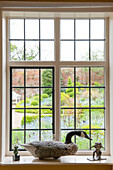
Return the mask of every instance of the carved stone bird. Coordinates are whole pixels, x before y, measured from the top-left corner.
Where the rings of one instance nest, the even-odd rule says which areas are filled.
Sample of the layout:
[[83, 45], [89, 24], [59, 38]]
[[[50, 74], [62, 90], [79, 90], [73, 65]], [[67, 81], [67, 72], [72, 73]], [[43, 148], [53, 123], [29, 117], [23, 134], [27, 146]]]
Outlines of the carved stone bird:
[[25, 147], [24, 148], [30, 152], [34, 157], [39, 157], [39, 159], [42, 159], [52, 157], [55, 159], [57, 159], [62, 156], [71, 155], [75, 155], [76, 151], [77, 153], [78, 148], [76, 144], [71, 141], [72, 136], [77, 135], [77, 136], [86, 138], [92, 140], [87, 134], [86, 132], [82, 131], [73, 131], [69, 132], [66, 136], [66, 138], [65, 143], [57, 141], [35, 141], [25, 144], [20, 145]]

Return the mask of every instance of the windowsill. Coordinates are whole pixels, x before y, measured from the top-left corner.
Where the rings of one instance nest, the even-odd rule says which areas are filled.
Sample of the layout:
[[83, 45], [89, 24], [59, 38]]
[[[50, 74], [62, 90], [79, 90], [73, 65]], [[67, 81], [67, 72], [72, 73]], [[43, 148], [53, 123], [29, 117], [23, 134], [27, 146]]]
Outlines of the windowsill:
[[93, 165], [113, 165], [113, 157], [109, 156], [102, 156], [102, 158], [107, 158], [107, 160], [95, 161], [91, 161], [87, 160], [87, 158], [91, 158], [93, 156], [64, 156], [56, 160], [51, 158], [52, 159], [39, 160], [39, 159], [32, 156], [22, 156], [20, 157], [20, 161], [14, 161], [12, 160], [12, 156], [8, 156], [10, 157], [5, 157], [4, 161], [0, 163], [2, 164], [0, 165], [71, 165], [69, 164], [76, 165], [90, 165], [88, 164]]

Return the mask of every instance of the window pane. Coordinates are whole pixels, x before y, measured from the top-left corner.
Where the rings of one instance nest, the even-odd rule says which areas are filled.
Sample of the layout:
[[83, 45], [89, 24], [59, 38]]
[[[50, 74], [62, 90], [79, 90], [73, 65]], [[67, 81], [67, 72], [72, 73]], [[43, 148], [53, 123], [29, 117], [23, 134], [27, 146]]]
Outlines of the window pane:
[[95, 88], [93, 89], [92, 87], [91, 92], [91, 103], [92, 107], [104, 107], [104, 88]]
[[91, 70], [91, 85], [94, 86], [104, 86], [104, 68], [102, 67], [92, 67]]
[[24, 69], [13, 69], [12, 72], [12, 86], [15, 87], [20, 87], [24, 86]]
[[[93, 147], [94, 144], [95, 146], [95, 144], [97, 141], [102, 143], [103, 147], [105, 146], [105, 141], [104, 140], [105, 134], [104, 130], [92, 130], [91, 133], [91, 138], [93, 139], [91, 143]], [[94, 148], [91, 149], [93, 150]]]
[[39, 69], [26, 69], [26, 86], [32, 87], [33, 85], [33, 87], [38, 86], [39, 86]]
[[87, 67], [77, 67], [76, 70], [76, 86], [89, 86], [89, 68]]
[[41, 88], [41, 106], [44, 107], [51, 108], [52, 106], [52, 88]]
[[10, 44], [10, 60], [15, 60], [19, 61], [24, 60], [24, 42], [22, 41], [11, 41]]
[[39, 20], [37, 19], [26, 19], [25, 22], [25, 38], [28, 39], [39, 39]]
[[63, 39], [74, 39], [74, 20], [60, 20], [60, 25], [61, 33], [60, 38]]
[[94, 61], [103, 61], [104, 59], [104, 41], [92, 41], [91, 44], [91, 60]]
[[74, 61], [74, 42], [70, 41], [62, 41], [61, 44], [61, 54], [60, 52], [61, 57], [61, 61]]
[[24, 39], [24, 20], [22, 19], [10, 19], [10, 39]]
[[82, 20], [83, 19], [80, 19], [76, 20], [76, 39], [89, 39], [89, 20], [84, 19]]
[[26, 91], [26, 106], [30, 107], [31, 108], [38, 108], [39, 106], [39, 89], [37, 88], [27, 88]]
[[38, 61], [39, 59], [39, 42], [37, 41], [26, 41], [25, 46], [26, 44], [25, 48], [26, 46], [25, 52], [26, 52], [25, 54], [25, 58], [27, 61], [31, 61], [29, 60], [34, 61]]
[[91, 112], [91, 128], [95, 129], [104, 128], [104, 109], [92, 109]]
[[89, 89], [87, 88], [77, 88], [76, 91], [76, 99], [77, 107], [89, 107]]
[[26, 131], [26, 143], [28, 143], [32, 141], [38, 141], [39, 139], [39, 131], [38, 130], [36, 131]]
[[76, 109], [76, 127], [79, 129], [88, 129], [89, 127], [89, 109]]
[[42, 41], [40, 42], [41, 48], [41, 61], [54, 61], [54, 42], [52, 41]]
[[72, 67], [73, 68], [69, 67], [71, 68], [68, 67], [66, 68], [61, 68], [61, 86], [64, 87], [70, 87], [74, 86], [74, 68]]
[[41, 19], [40, 21], [40, 25], [41, 31], [40, 29], [41, 33], [41, 39], [54, 39], [54, 20], [50, 19], [44, 20], [46, 19]]
[[13, 150], [15, 145], [16, 145], [20, 148], [18, 149], [22, 149], [24, 148], [20, 145], [23, 144], [24, 144], [24, 132], [22, 131], [13, 131], [12, 134], [12, 148]]
[[41, 109], [41, 128], [44, 129], [52, 129], [52, 110], [48, 109]]
[[[53, 77], [52, 73], [53, 75], [53, 70], [48, 68], [49, 69], [41, 69], [41, 86], [44, 87], [52, 87], [53, 85]], [[46, 93], [46, 94], [50, 95], [46, 90], [45, 89]]]
[[89, 42], [87, 41], [76, 41], [76, 48], [75, 46], [76, 50], [76, 60], [79, 61], [88, 61], [89, 59]]
[[104, 39], [104, 19], [91, 19], [91, 39]]
[[60, 90], [64, 92], [61, 92], [61, 105], [62, 109], [64, 106], [65, 108], [70, 107], [68, 108], [74, 107], [74, 88], [63, 88]]
[[70, 129], [74, 128], [74, 110], [72, 109], [61, 109], [61, 128], [63, 129], [67, 129], [72, 128]]
[[13, 109], [12, 112], [12, 129], [23, 129], [24, 127], [24, 109]]
[[33, 108], [27, 109], [26, 110], [26, 119], [25, 117], [26, 123], [26, 129], [38, 129], [39, 127], [39, 109], [33, 109], [36, 107], [30, 106]]
[[12, 88], [12, 108], [23, 108], [24, 106], [24, 89], [22, 88]]
[[41, 140], [44, 141], [52, 141], [53, 139], [53, 135], [51, 130], [43, 130], [45, 131], [41, 131]]

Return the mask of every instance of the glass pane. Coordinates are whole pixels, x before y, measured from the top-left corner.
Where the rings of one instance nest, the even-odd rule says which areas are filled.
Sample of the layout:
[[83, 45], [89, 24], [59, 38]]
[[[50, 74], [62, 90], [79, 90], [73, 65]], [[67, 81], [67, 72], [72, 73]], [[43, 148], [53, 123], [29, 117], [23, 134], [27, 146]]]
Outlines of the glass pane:
[[76, 70], [76, 86], [89, 86], [89, 67], [77, 67]]
[[48, 109], [41, 109], [41, 128], [44, 129], [52, 129], [52, 110]]
[[61, 61], [74, 61], [74, 42], [70, 41], [61, 41], [61, 55], [60, 53], [61, 57]]
[[13, 149], [15, 145], [18, 145], [19, 149], [23, 149], [24, 148], [20, 145], [23, 144], [24, 144], [24, 132], [22, 131], [12, 131], [12, 147]]
[[39, 141], [39, 131], [26, 131], [26, 143], [28, 143], [34, 141]]
[[63, 129], [67, 129], [72, 128], [70, 129], [74, 128], [74, 110], [72, 109], [61, 109], [61, 128]]
[[104, 19], [91, 19], [91, 39], [104, 39]]
[[39, 69], [26, 69], [26, 86], [30, 86], [28, 87], [35, 86], [33, 87], [38, 86], [39, 86]]
[[77, 107], [89, 107], [89, 89], [87, 88], [76, 88], [76, 99]]
[[10, 44], [10, 60], [14, 60], [17, 61], [15, 60], [19, 61], [24, 60], [24, 42], [22, 41], [11, 41]]
[[[81, 137], [77, 136], [76, 137], [76, 143], [78, 147], [79, 150], [89, 150], [90, 148], [90, 141], [86, 138]], [[89, 137], [89, 131], [88, 130], [84, 130], [87, 134]]]
[[22, 88], [12, 88], [12, 108], [23, 108], [24, 106], [24, 89]]
[[25, 58], [27, 61], [31, 61], [29, 60], [34, 61], [38, 61], [39, 59], [39, 42], [37, 41], [26, 41], [25, 46], [26, 44], [25, 48], [26, 46], [25, 52], [26, 52], [25, 54]]
[[[66, 136], [70, 131], [71, 130], [61, 130], [61, 142], [65, 142]], [[74, 137], [73, 136], [71, 140], [72, 140], [73, 143], [74, 141]]]
[[76, 50], [76, 60], [79, 61], [88, 61], [89, 59], [89, 42], [87, 41], [76, 41], [76, 45], [75, 43], [76, 47], [75, 46]]
[[[105, 136], [104, 132], [105, 134], [104, 130], [92, 130], [91, 133], [91, 137], [93, 140], [91, 142], [91, 146], [95, 145], [95, 144], [97, 141], [102, 143], [103, 147], [105, 146], [105, 143], [104, 138]], [[94, 148], [91, 149], [94, 150]]]
[[12, 112], [12, 129], [23, 129], [24, 127], [24, 109], [13, 109]]
[[66, 67], [68, 68], [61, 68], [61, 86], [64, 87], [70, 87], [74, 86], [74, 68]]
[[26, 109], [26, 128], [29, 129], [38, 129], [39, 127], [39, 109], [35, 109], [31, 108], [32, 109]]
[[89, 39], [89, 20], [84, 19], [82, 20], [83, 19], [80, 19], [76, 20], [76, 39]]
[[61, 105], [62, 109], [64, 106], [65, 108], [70, 107], [68, 108], [74, 107], [74, 88], [62, 88], [61, 91]]
[[41, 131], [41, 141], [52, 141], [53, 139], [53, 134], [51, 130], [43, 130], [45, 131]]
[[92, 41], [91, 44], [91, 60], [94, 61], [103, 61], [104, 59], [104, 41]]
[[[52, 77], [53, 70], [51, 69], [41, 69], [41, 86], [44, 87], [52, 87], [52, 79], [53, 75]], [[47, 93], [48, 95], [50, 94], [48, 93]], [[45, 91], [46, 91], [46, 90], [45, 89]]]
[[24, 69], [12, 69], [12, 87], [20, 87], [24, 86]]
[[40, 28], [41, 34], [41, 39], [54, 39], [54, 20], [52, 19], [45, 19], [47, 20], [41, 19], [40, 22], [40, 26], [41, 30]]
[[24, 39], [24, 20], [22, 19], [10, 19], [10, 39]]
[[40, 42], [41, 46], [41, 61], [54, 61], [54, 42], [52, 41], [42, 41]]
[[39, 106], [39, 89], [37, 88], [27, 88], [26, 91], [26, 106], [30, 108], [38, 108]]
[[95, 89], [91, 89], [91, 107], [104, 107], [104, 88], [93, 88]]
[[99, 129], [100, 128], [104, 128], [104, 109], [92, 109], [91, 112], [91, 128], [95, 129], [95, 128]]
[[91, 70], [91, 85], [94, 86], [104, 86], [104, 68], [102, 67], [92, 67]]
[[37, 19], [25, 19], [25, 38], [28, 39], [39, 39], [39, 20]]
[[76, 109], [76, 127], [79, 129], [88, 129], [89, 127], [89, 109]]
[[41, 107], [45, 107], [50, 108], [52, 107], [52, 88], [41, 88]]
[[71, 20], [60, 20], [60, 29], [61, 33], [60, 38], [63, 39], [74, 39], [74, 20], [70, 19]]

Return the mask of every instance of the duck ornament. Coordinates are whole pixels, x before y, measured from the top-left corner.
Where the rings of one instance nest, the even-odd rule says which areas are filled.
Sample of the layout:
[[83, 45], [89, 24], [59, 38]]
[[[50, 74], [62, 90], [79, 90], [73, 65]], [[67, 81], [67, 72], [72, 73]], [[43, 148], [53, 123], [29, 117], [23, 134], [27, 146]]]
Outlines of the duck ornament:
[[90, 140], [92, 140], [87, 134], [86, 132], [82, 131], [73, 131], [69, 132], [66, 136], [66, 138], [65, 143], [57, 141], [34, 141], [26, 144], [22, 144], [23, 147], [27, 150], [35, 157], [39, 157], [39, 159], [42, 159], [52, 157], [55, 159], [57, 159], [62, 156], [71, 155], [75, 155], [76, 151], [77, 153], [78, 148], [76, 144], [71, 141], [72, 136], [78, 135], [77, 136], [86, 138]]

